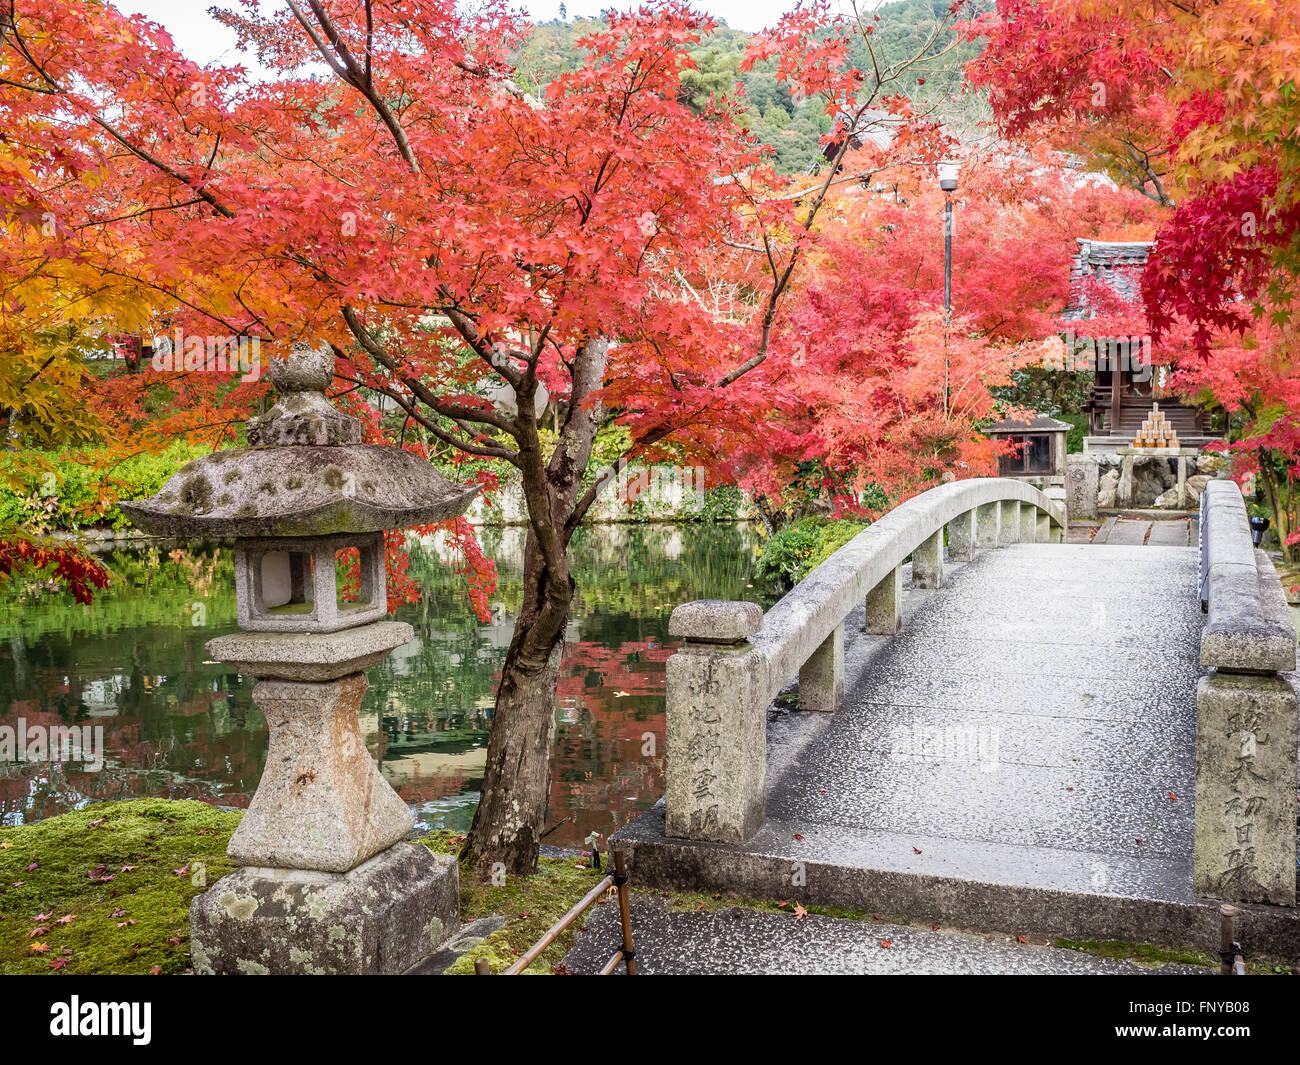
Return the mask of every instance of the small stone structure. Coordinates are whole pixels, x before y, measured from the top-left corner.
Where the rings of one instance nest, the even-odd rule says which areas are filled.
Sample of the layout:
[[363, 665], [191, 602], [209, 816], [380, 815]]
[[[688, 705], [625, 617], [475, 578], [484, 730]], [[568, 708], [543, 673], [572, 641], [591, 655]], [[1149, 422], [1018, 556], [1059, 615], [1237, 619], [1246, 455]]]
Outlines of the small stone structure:
[[[235, 539], [239, 632], [208, 641], [208, 654], [256, 680], [252, 699], [267, 718], [270, 737], [263, 777], [227, 852], [241, 868], [219, 881], [191, 904], [193, 966], [198, 973], [401, 973], [432, 954], [460, 925], [456, 861], [403, 841], [414, 825], [410, 810], [383, 778], [364, 745], [357, 713], [368, 684], [364, 672], [413, 639], [411, 626], [387, 620], [382, 531], [442, 520], [463, 513], [477, 490], [453, 485], [417, 457], [397, 448], [361, 444], [361, 424], [331, 406], [324, 392], [334, 376], [332, 350], [296, 344], [288, 358], [269, 364], [279, 400], [268, 413], [250, 422], [247, 449], [216, 452], [186, 465], [151, 499], [120, 504], [138, 526], [157, 535]], [[352, 596], [339, 587], [340, 555], [358, 564], [358, 587]]]
[[733, 844], [746, 842], [764, 822], [765, 808], [767, 706], [792, 676], [798, 674], [801, 709], [837, 710], [844, 694], [844, 623], [849, 611], [865, 601], [866, 632], [893, 636], [901, 628], [902, 566], [910, 556], [914, 586], [935, 589], [943, 586], [945, 557], [969, 561], [976, 549], [1007, 543], [1062, 541], [1065, 509], [1034, 486], [1011, 478], [976, 478], [945, 483], [901, 504], [833, 554], [764, 615], [757, 603], [702, 600], [677, 606], [670, 617], [670, 635], [684, 639], [684, 647], [668, 659], [666, 683], [666, 832], [672, 837]]
[[1039, 415], [1031, 419], [1006, 418], [992, 424], [985, 430], [988, 436], [998, 441], [1009, 440], [1019, 444], [1017, 454], [1001, 456], [999, 460], [999, 476], [1024, 479], [1042, 489], [1065, 484], [1068, 434], [1071, 428], [1070, 424], [1044, 415]]
[[1198, 894], [1227, 900], [1294, 906], [1296, 899], [1296, 823], [1297, 753], [1296, 636], [1273, 562], [1252, 544], [1244, 501], [1235, 482], [1224, 480], [1207, 485], [1201, 506], [1201, 597], [1208, 616], [1200, 641], [1201, 666], [1211, 671], [1199, 683], [1197, 695], [1196, 813], [1194, 882]]
[[1095, 518], [1099, 511], [1129, 508], [1182, 510], [1195, 508], [1206, 485], [1227, 472], [1231, 461], [1219, 452], [1181, 448], [1177, 450], [1125, 449], [1068, 455], [1065, 481], [1071, 519]]

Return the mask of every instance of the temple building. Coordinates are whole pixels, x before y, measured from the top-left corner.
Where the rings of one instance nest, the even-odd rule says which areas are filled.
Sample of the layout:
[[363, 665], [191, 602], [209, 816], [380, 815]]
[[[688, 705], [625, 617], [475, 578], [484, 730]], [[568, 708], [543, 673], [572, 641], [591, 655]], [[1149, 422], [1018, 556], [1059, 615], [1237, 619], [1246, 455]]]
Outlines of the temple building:
[[[1155, 402], [1184, 445], [1196, 448], [1222, 436], [1214, 427], [1214, 415], [1184, 402], [1164, 388], [1165, 369], [1150, 364], [1150, 339], [1144, 336], [1096, 342], [1093, 388], [1086, 409], [1090, 420], [1083, 450], [1108, 452], [1130, 445]], [[1102, 282], [1127, 302], [1139, 299], [1140, 277], [1153, 243], [1099, 241], [1079, 238], [1079, 252], [1072, 261], [1070, 282], [1071, 302], [1062, 315], [1063, 321], [1083, 321], [1095, 314], [1087, 295], [1094, 282]]]

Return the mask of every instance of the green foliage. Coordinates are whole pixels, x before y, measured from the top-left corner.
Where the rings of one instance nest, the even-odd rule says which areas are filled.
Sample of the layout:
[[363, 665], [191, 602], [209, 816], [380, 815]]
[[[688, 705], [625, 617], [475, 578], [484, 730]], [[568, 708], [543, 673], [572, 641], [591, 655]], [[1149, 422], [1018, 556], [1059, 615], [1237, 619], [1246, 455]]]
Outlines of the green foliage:
[[22, 527], [26, 531], [74, 530], [94, 526], [126, 527], [130, 524], [113, 501], [142, 498], [155, 494], [181, 466], [205, 453], [209, 449], [176, 441], [161, 452], [139, 454], [111, 464], [103, 461], [104, 451], [25, 451], [0, 453], [0, 528]]
[[850, 520], [811, 516], [803, 518], [783, 527], [764, 544], [756, 568], [756, 577], [789, 587], [801, 580], [819, 564], [868, 526], [865, 522]]
[[[224, 850], [241, 816], [197, 802], [147, 799], [97, 804], [38, 823], [0, 830], [0, 974], [148, 974], [155, 965], [164, 973], [178, 973], [188, 968], [189, 900], [233, 868]], [[198, 864], [206, 870], [198, 885], [192, 881]], [[33, 951], [38, 944], [49, 950]]]
[[1087, 434], [1089, 419], [1087, 413], [1062, 413], [1054, 416], [1070, 424], [1071, 428], [1067, 434], [1067, 453], [1082, 453], [1084, 438]]
[[725, 485], [705, 491], [701, 508], [686, 513], [685, 520], [691, 523], [709, 523], [730, 522], [738, 520], [741, 509], [744, 504], [744, 495], [738, 487], [731, 485]]
[[[832, 128], [824, 100], [818, 96], [796, 102], [785, 83], [777, 82], [775, 61], [760, 62], [744, 73], [739, 67], [752, 35], [722, 24], [690, 53], [695, 69], [683, 71], [680, 100], [701, 114], [724, 95], [743, 103], [743, 122], [763, 142], [775, 148], [775, 167], [783, 173], [803, 172], [823, 160], [821, 138]], [[939, 119], [964, 127], [989, 117], [982, 98], [963, 91], [963, 65], [980, 51], [978, 43], [953, 44], [952, 33], [937, 36], [927, 49], [930, 59], [916, 67], [911, 79], [891, 85], [889, 90], [913, 97], [924, 110], [934, 112]], [[577, 19], [537, 23], [514, 55], [520, 85], [537, 94], [561, 74], [578, 68], [583, 54], [576, 41], [603, 25], [602, 19]], [[944, 17], [950, 0], [899, 0], [882, 6], [871, 40], [879, 68], [910, 59], [925, 45], [936, 23]], [[872, 58], [859, 40], [850, 57], [859, 68], [871, 70]], [[975, 11], [990, 7], [992, 0], [977, 0]]]

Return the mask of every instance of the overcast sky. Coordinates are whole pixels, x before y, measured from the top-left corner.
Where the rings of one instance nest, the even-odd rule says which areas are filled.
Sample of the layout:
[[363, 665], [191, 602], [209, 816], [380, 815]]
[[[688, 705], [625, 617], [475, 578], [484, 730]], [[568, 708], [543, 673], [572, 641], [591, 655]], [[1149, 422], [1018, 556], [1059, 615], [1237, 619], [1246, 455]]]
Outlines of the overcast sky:
[[[232, 64], [243, 59], [234, 47], [234, 34], [212, 20], [206, 11], [218, 0], [113, 0], [125, 12], [143, 14], [167, 28], [184, 54], [201, 63], [217, 60]], [[751, 31], [761, 30], [773, 24], [782, 12], [793, 5], [794, 0], [695, 0], [695, 5], [736, 28]], [[609, 7], [626, 8], [636, 6], [636, 0], [565, 0], [568, 18], [596, 14]], [[519, 0], [521, 4], [535, 20], [544, 21], [557, 17], [561, 0]], [[237, 0], [220, 0], [219, 6], [238, 7]], [[863, 7], [874, 8], [876, 0], [867, 0]], [[251, 65], [250, 60], [244, 59], [245, 65]], [[273, 0], [263, 0], [264, 5]]]

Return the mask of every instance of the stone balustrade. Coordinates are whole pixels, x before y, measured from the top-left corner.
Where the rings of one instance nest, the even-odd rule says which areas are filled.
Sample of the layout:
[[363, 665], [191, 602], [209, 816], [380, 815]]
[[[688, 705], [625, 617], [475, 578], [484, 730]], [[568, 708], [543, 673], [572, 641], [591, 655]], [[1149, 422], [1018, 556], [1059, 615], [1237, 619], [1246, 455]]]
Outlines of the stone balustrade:
[[1270, 557], [1253, 547], [1245, 504], [1237, 484], [1219, 479], [1206, 486], [1201, 505], [1201, 598], [1208, 617], [1200, 638], [1200, 663], [1208, 672], [1199, 683], [1197, 697], [1196, 801], [1194, 880], [1197, 895], [1237, 901], [1295, 905], [1296, 893], [1296, 810], [1297, 754], [1296, 637], [1280, 582]]
[[978, 477], [944, 484], [904, 502], [836, 551], [766, 613], [750, 602], [698, 601], [675, 608], [668, 632], [686, 643], [667, 663], [667, 833], [678, 838], [737, 843], [750, 839], [765, 819], [766, 710], [777, 693], [798, 673], [801, 709], [834, 712], [844, 695], [844, 624], [849, 612], [865, 601], [865, 631], [878, 635], [895, 635], [901, 627], [902, 565], [911, 557], [913, 587], [935, 589], [943, 586], [946, 530], [948, 559], [970, 561], [977, 549], [1022, 542], [1060, 542], [1066, 518], [1062, 506], [1025, 481]]

